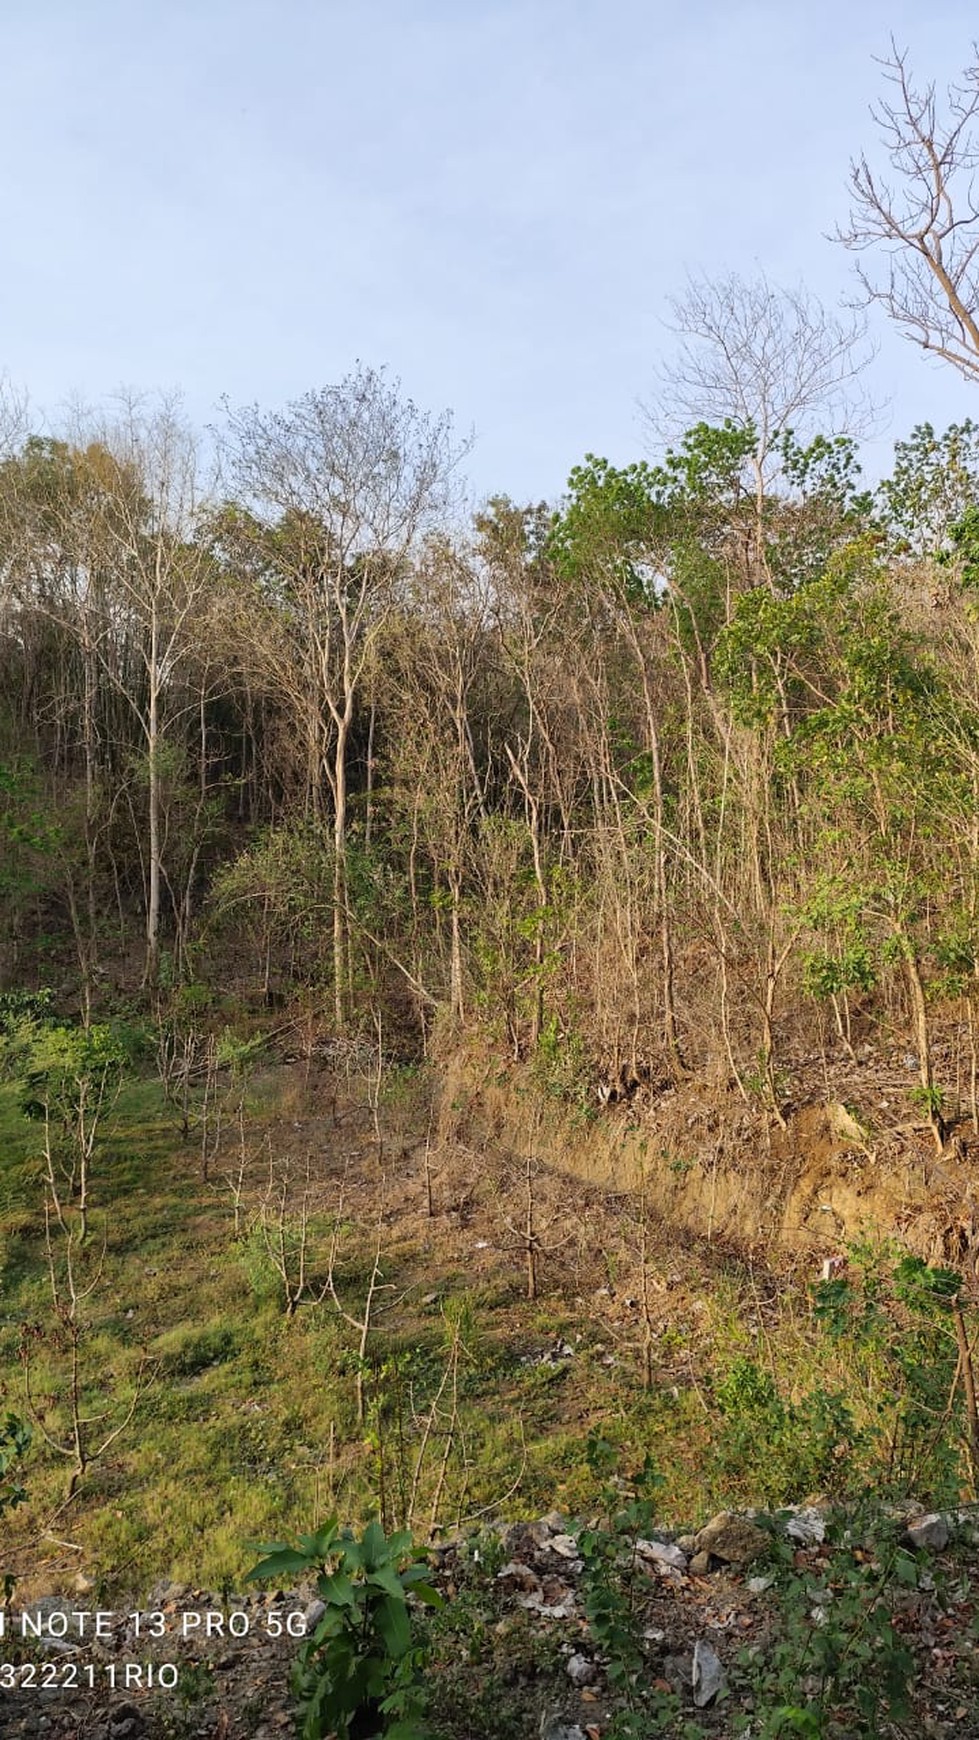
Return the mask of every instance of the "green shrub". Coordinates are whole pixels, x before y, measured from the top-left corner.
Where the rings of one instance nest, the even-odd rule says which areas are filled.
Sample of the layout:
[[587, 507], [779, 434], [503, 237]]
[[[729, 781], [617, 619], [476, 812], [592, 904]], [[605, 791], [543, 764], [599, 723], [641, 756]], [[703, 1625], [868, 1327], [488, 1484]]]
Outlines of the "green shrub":
[[956, 1503], [969, 1479], [969, 1432], [955, 1320], [968, 1344], [975, 1333], [966, 1327], [961, 1274], [899, 1251], [896, 1246], [853, 1245], [847, 1274], [818, 1284], [814, 1291], [814, 1315], [832, 1341], [846, 1345], [858, 1361], [869, 1393], [876, 1398], [875, 1417], [863, 1436], [874, 1451], [875, 1478], [890, 1496], [914, 1495], [938, 1504]]
[[0, 1517], [26, 1500], [27, 1494], [17, 1475], [16, 1465], [24, 1458], [30, 1446], [32, 1435], [30, 1426], [12, 1413], [8, 1413], [0, 1428]]
[[835, 1489], [845, 1474], [858, 1435], [850, 1411], [840, 1396], [817, 1389], [795, 1403], [783, 1401], [773, 1377], [750, 1359], [740, 1357], [714, 1391], [722, 1419], [715, 1449], [719, 1470], [724, 1480], [737, 1480], [753, 1499], [775, 1505], [800, 1499], [815, 1488]]
[[898, 1732], [892, 1725], [910, 1717], [909, 1690], [916, 1665], [895, 1621], [895, 1612], [909, 1589], [918, 1585], [922, 1574], [914, 1556], [901, 1544], [899, 1527], [871, 1514], [866, 1531], [854, 1513], [830, 1523], [826, 1538], [830, 1559], [819, 1566], [795, 1564], [794, 1543], [777, 1530], [772, 1551], [779, 1568], [770, 1598], [775, 1623], [774, 1638], [764, 1653], [744, 1651], [739, 1664], [752, 1686], [756, 1713], [751, 1730], [762, 1740], [788, 1740], [789, 1735], [824, 1740]]
[[312, 1535], [300, 1537], [297, 1548], [279, 1543], [260, 1549], [265, 1555], [245, 1580], [264, 1581], [317, 1573], [316, 1588], [326, 1610], [301, 1648], [293, 1682], [300, 1706], [302, 1740], [323, 1740], [328, 1733], [337, 1740], [356, 1740], [356, 1735], [381, 1733], [389, 1740], [425, 1740], [423, 1683], [424, 1652], [413, 1646], [408, 1594], [436, 1606], [442, 1599], [427, 1581], [427, 1565], [416, 1556], [409, 1532], [386, 1535], [378, 1522], [370, 1522], [359, 1540], [333, 1516]]

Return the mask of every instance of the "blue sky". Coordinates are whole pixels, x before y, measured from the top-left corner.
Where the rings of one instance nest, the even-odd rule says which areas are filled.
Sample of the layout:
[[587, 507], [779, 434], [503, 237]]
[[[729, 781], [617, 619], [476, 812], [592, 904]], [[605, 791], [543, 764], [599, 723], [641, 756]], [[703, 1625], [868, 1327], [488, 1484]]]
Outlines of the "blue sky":
[[[54, 425], [70, 397], [97, 401], [117, 388], [182, 389], [189, 415], [202, 425], [217, 418], [220, 396], [272, 405], [344, 376], [357, 360], [388, 368], [421, 407], [453, 410], [459, 430], [476, 430], [467, 469], [476, 493], [505, 492], [520, 500], [554, 497], [586, 449], [625, 463], [650, 447], [638, 403], [654, 393], [656, 364], [670, 349], [667, 300], [689, 273], [766, 272], [773, 281], [806, 286], [832, 305], [853, 285], [851, 257], [825, 237], [848, 214], [847, 161], [875, 138], [867, 107], [884, 89], [875, 62], [893, 30], [918, 76], [945, 82], [969, 62], [976, 12], [959, 0], [900, 0], [757, 1], [671, 0], [45, 0], [0, 0], [0, 147], [6, 171], [0, 290], [0, 366]], [[880, 315], [871, 387], [891, 404], [882, 436], [867, 452], [871, 470], [886, 468], [890, 442], [925, 417], [939, 425], [979, 412], [979, 392], [887, 330]]]

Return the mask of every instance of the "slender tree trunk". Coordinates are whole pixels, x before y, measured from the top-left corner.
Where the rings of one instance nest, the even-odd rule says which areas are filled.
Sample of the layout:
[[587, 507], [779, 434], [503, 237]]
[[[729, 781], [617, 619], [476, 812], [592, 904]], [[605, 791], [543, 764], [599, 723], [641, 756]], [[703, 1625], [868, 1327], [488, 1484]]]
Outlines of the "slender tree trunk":
[[338, 721], [333, 765], [334, 805], [333, 933], [334, 1009], [337, 1031], [342, 1032], [346, 1027], [347, 943], [347, 894], [346, 871], [347, 804], [347, 774], [346, 759], [350, 720], [350, 707]]
[[151, 988], [156, 988], [159, 975], [159, 939], [161, 876], [161, 831], [160, 802], [158, 621], [154, 608], [151, 627], [147, 724], [149, 877], [146, 923], [146, 952], [144, 983]]

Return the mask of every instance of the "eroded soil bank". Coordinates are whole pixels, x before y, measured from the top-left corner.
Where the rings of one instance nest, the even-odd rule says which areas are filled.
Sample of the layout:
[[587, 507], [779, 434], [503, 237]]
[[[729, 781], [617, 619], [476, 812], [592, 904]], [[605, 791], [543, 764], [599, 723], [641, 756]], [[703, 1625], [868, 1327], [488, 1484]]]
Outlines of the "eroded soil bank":
[[782, 1262], [796, 1255], [805, 1268], [836, 1257], [853, 1241], [893, 1237], [929, 1262], [945, 1261], [973, 1273], [979, 1256], [979, 1209], [974, 1192], [979, 1139], [964, 1116], [956, 1119], [940, 1154], [929, 1126], [916, 1118], [907, 1096], [914, 1079], [903, 1054], [876, 1055], [867, 1047], [862, 1061], [841, 1060], [785, 1109], [782, 1121], [731, 1086], [699, 1079], [636, 1085], [629, 1098], [594, 1110], [568, 1109], [539, 1089], [527, 1067], [457, 1051], [446, 1064], [441, 1095], [441, 1133], [534, 1155], [550, 1166], [615, 1193], [644, 1191], [648, 1207], [667, 1224], [696, 1237]]

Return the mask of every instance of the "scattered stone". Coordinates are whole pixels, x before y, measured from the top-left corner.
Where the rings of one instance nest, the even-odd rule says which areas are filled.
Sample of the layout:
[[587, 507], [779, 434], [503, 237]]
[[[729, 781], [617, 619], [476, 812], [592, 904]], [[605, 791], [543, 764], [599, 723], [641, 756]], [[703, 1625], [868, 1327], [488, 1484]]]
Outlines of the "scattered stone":
[[522, 1555], [532, 1557], [548, 1546], [551, 1539], [551, 1532], [544, 1523], [538, 1521], [529, 1523], [518, 1523], [510, 1526], [504, 1533], [503, 1542], [505, 1549], [512, 1559], [519, 1559]]
[[704, 1576], [709, 1574], [711, 1569], [711, 1554], [706, 1551], [695, 1552], [689, 1562], [689, 1572], [695, 1576]]
[[908, 1524], [907, 1535], [915, 1548], [942, 1551], [947, 1547], [950, 1538], [948, 1524], [942, 1514], [930, 1513], [916, 1519]]
[[[81, 1629], [83, 1622], [79, 1620], [72, 1603], [59, 1596], [45, 1596], [36, 1601], [26, 1604], [22, 1610], [25, 1622], [29, 1627], [27, 1635], [41, 1635], [45, 1649], [49, 1646], [61, 1652], [74, 1649], [76, 1643], [85, 1635]], [[57, 1636], [50, 1635], [48, 1627], [57, 1618]], [[66, 1624], [62, 1633], [62, 1622]]]
[[790, 1520], [786, 1526], [786, 1534], [804, 1546], [809, 1546], [821, 1543], [825, 1539], [826, 1529], [826, 1522], [824, 1517], [816, 1507], [808, 1506], [799, 1510]]
[[720, 1660], [709, 1644], [698, 1639], [694, 1647], [692, 1678], [694, 1704], [699, 1708], [703, 1708], [714, 1700], [726, 1687], [726, 1676]]
[[746, 1580], [746, 1586], [749, 1592], [753, 1594], [758, 1595], [765, 1593], [773, 1584], [775, 1580], [773, 1576], [754, 1576]]
[[497, 1581], [509, 1583], [518, 1590], [527, 1591], [540, 1590], [540, 1580], [537, 1575], [528, 1565], [516, 1560], [510, 1560], [497, 1574]]
[[131, 1702], [124, 1702], [115, 1706], [110, 1715], [109, 1721], [112, 1740], [126, 1740], [139, 1733], [143, 1725], [141, 1711]]
[[576, 1687], [581, 1687], [593, 1684], [597, 1677], [596, 1665], [580, 1653], [575, 1653], [568, 1660], [566, 1666], [567, 1675]]
[[528, 1354], [521, 1357], [520, 1364], [526, 1366], [557, 1366], [575, 1357], [575, 1349], [566, 1341], [559, 1337], [546, 1349], [539, 1353]]
[[536, 1590], [515, 1597], [515, 1605], [537, 1613], [543, 1618], [568, 1619], [574, 1615], [576, 1608], [574, 1591], [554, 1577], [545, 1577]]
[[769, 1545], [768, 1536], [748, 1519], [725, 1510], [713, 1518], [700, 1530], [696, 1538], [697, 1552], [707, 1552], [729, 1564], [736, 1565], [746, 1564], [766, 1551]]
[[635, 1551], [641, 1559], [652, 1562], [658, 1569], [667, 1568], [683, 1574], [687, 1568], [687, 1556], [676, 1544], [654, 1540], [638, 1539], [635, 1544]]
[[146, 1610], [162, 1610], [171, 1605], [176, 1605], [183, 1601], [192, 1601], [194, 1592], [189, 1584], [163, 1580], [156, 1583], [150, 1591], [145, 1604]]
[[556, 1534], [548, 1543], [550, 1550], [566, 1560], [571, 1560], [580, 1563], [578, 1553], [578, 1543], [574, 1536], [567, 1534]]
[[586, 1732], [578, 1725], [566, 1723], [560, 1716], [542, 1719], [540, 1730], [541, 1740], [587, 1740]]
[[697, 1551], [697, 1547], [696, 1538], [695, 1534], [688, 1533], [678, 1535], [675, 1543], [688, 1557]]

